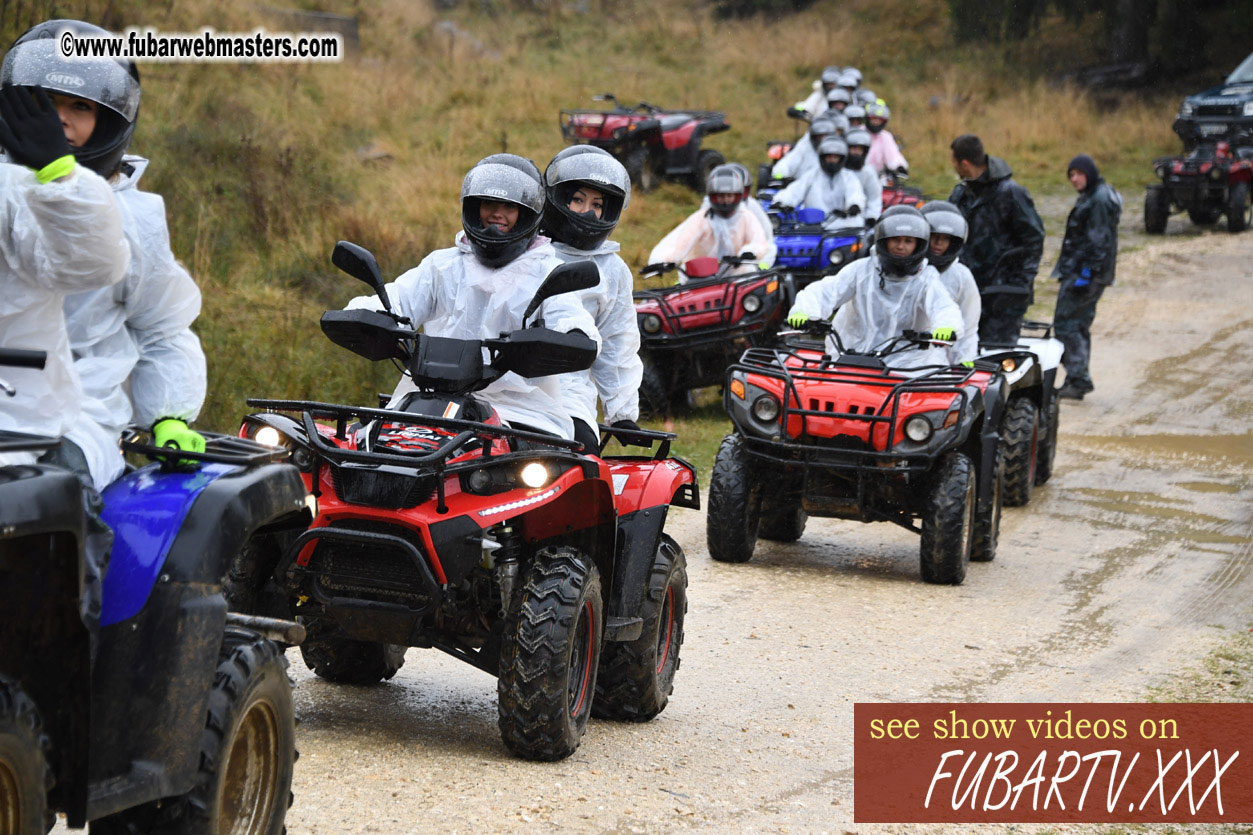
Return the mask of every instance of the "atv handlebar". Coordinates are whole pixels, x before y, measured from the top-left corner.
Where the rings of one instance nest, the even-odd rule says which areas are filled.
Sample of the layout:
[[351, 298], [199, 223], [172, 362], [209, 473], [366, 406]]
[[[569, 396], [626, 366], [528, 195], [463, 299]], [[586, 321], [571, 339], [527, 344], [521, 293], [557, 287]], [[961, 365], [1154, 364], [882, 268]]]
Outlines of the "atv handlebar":
[[892, 337], [864, 351], [855, 351], [847, 349], [830, 321], [819, 319], [805, 322], [803, 329], [794, 331], [783, 331], [781, 335], [801, 332], [824, 337], [831, 337], [835, 343], [838, 353], [842, 355], [863, 356], [881, 358], [904, 351], [916, 346], [921, 347], [932, 345], [950, 345], [948, 340], [936, 340], [930, 331], [904, 330], [901, 335]]
[[46, 363], [47, 353], [43, 351], [16, 349], [0, 349], [0, 366], [35, 369], [43, 369]]

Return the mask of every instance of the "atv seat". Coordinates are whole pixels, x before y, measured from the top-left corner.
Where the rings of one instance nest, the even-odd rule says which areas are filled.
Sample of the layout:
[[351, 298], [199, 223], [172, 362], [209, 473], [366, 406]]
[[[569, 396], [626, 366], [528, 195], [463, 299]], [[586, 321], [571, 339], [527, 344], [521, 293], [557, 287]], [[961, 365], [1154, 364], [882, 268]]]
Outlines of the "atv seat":
[[693, 118], [691, 115], [683, 113], [661, 115], [659, 118], [660, 127], [662, 131], [669, 131], [677, 129]]
[[719, 263], [718, 259], [710, 257], [699, 257], [685, 262], [683, 270], [686, 275], [689, 279], [705, 278], [715, 275], [719, 267]]

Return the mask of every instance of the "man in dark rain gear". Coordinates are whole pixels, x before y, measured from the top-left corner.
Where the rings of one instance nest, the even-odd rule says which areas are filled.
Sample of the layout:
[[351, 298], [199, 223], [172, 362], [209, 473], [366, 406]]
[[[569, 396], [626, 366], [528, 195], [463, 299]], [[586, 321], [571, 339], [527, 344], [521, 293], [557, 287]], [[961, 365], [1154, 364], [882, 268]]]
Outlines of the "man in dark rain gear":
[[1066, 371], [1066, 382], [1057, 395], [1064, 398], [1081, 399], [1093, 389], [1088, 367], [1090, 356], [1090, 326], [1094, 318], [1097, 303], [1105, 288], [1114, 282], [1119, 220], [1122, 207], [1121, 195], [1102, 179], [1094, 162], [1089, 155], [1078, 155], [1069, 163], [1067, 175], [1079, 196], [1069, 216], [1058, 262], [1053, 273], [1061, 282], [1054, 318], [1056, 336], [1066, 346], [1062, 361]]
[[1016, 344], [1022, 320], [1033, 299], [1033, 283], [1041, 258], [1045, 233], [1042, 222], [1026, 189], [1012, 179], [1011, 169], [1003, 159], [986, 155], [979, 137], [968, 134], [957, 137], [951, 144], [953, 166], [963, 181], [956, 186], [949, 198], [967, 220], [969, 235], [961, 258], [973, 274], [982, 296], [982, 312], [979, 331], [980, 342], [992, 344]]

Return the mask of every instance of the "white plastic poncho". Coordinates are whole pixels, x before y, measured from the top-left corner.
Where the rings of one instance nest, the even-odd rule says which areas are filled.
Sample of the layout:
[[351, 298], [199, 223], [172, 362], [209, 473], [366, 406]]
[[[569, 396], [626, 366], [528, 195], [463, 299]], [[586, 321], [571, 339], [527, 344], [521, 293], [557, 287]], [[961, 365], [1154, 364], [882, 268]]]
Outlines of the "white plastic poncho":
[[[752, 198], [745, 198], [742, 205], [757, 219], [769, 243], [764, 253], [754, 253], [758, 256], [758, 263], [772, 265], [777, 257], [778, 247], [774, 240], [774, 230], [770, 219], [760, 201]], [[702, 201], [701, 210], [709, 211], [711, 205], [709, 197], [705, 196]]]
[[771, 170], [771, 177], [775, 179], [799, 178], [812, 169], [819, 167], [819, 160], [814, 146], [808, 133], [805, 133], [784, 156], [775, 163]]
[[170, 247], [163, 198], [138, 190], [137, 184], [149, 161], [140, 157], [124, 157], [134, 170], [129, 176], [120, 173], [112, 184], [120, 206], [124, 232], [133, 256], [123, 281], [111, 287], [68, 296], [64, 306], [74, 363], [84, 390], [83, 412], [116, 437], [131, 423], [147, 426], [166, 416], [190, 422], [199, 414], [206, 393], [206, 364], [199, 340], [189, 329], [201, 310], [201, 295], [193, 279], [174, 257]]
[[767, 258], [774, 251], [771, 247], [773, 240], [745, 204], [750, 201], [742, 201], [730, 217], [724, 217], [708, 209], [698, 209], [663, 238], [650, 253], [649, 263], [673, 262], [680, 265], [689, 260], [700, 257], [719, 258], [751, 252], [757, 260], [755, 264], [745, 264], [735, 269], [733, 273], [744, 273], [773, 266], [773, 257]]
[[957, 260], [939, 274], [940, 281], [961, 312], [963, 324], [957, 331], [958, 335], [956, 340], [947, 350], [949, 362], [955, 364], [975, 359], [979, 352], [978, 339], [978, 326], [981, 314], [981, 297], [977, 285], [969, 268]]
[[600, 352], [590, 370], [564, 375], [560, 378], [562, 400], [569, 414], [584, 421], [595, 430], [597, 423], [597, 396], [604, 405], [605, 422], [609, 424], [622, 420], [635, 421], [639, 415], [638, 395], [643, 368], [639, 355], [640, 337], [633, 300], [634, 278], [630, 269], [618, 254], [620, 244], [606, 240], [596, 250], [581, 250], [559, 242], [553, 243], [558, 256], [563, 261], [593, 260], [601, 275], [598, 286], [574, 294], [594, 321], [601, 338]]
[[[415, 268], [406, 272], [385, 287], [394, 309], [432, 336], [462, 339], [493, 338], [522, 326], [522, 314], [547, 274], [562, 263], [548, 239], [538, 235], [527, 252], [500, 268], [486, 267], [477, 260], [463, 233], [458, 233], [454, 247], [432, 252]], [[510, 371], [477, 394], [495, 408], [503, 421], [520, 423], [573, 440], [573, 424], [560, 392], [561, 375], [527, 379]], [[549, 329], [565, 332], [578, 329], [599, 344], [600, 337], [593, 320], [573, 292], [550, 297], [537, 311]], [[354, 298], [345, 309], [383, 309], [379, 299], [373, 295]], [[403, 395], [416, 389], [407, 373], [396, 387], [390, 405], [395, 405]]]
[[814, 117], [825, 113], [829, 108], [828, 95], [820, 81], [814, 81], [812, 93], [804, 100], [796, 105], [803, 111], [809, 116], [811, 122]]
[[[902, 278], [884, 276], [877, 253], [847, 265], [835, 275], [824, 278], [799, 292], [792, 311], [804, 313], [812, 319], [828, 319], [834, 313], [833, 326], [848, 350], [861, 352], [879, 346], [906, 330], [929, 331], [943, 327], [953, 328], [960, 336], [963, 325], [961, 312], [943, 286], [935, 269], [924, 261], [916, 273]], [[925, 365], [947, 365], [945, 347], [932, 347], [920, 350], [911, 348], [885, 358], [885, 362], [893, 368], [914, 368]]]
[[820, 167], [816, 167], [775, 195], [774, 202], [784, 206], [818, 208], [828, 215], [834, 212], [847, 213], [854, 206], [863, 214], [866, 210], [866, 196], [857, 176], [843, 167], [833, 176], [826, 173]]
[[867, 220], [877, 220], [881, 215], [883, 211], [882, 193], [883, 191], [881, 182], [873, 167], [864, 163], [862, 168], [852, 173], [856, 175], [866, 197], [864, 213]]
[[[0, 429], [48, 435], [63, 435], [82, 449], [97, 489], [104, 488], [121, 460], [115, 439], [81, 414], [82, 387], [73, 366], [62, 307], [65, 295], [111, 285], [121, 280], [129, 262], [129, 250], [115, 198], [105, 180], [81, 166], [64, 179], [40, 186], [32, 170], [0, 161], [0, 313], [0, 347], [46, 351], [48, 356], [44, 370], [3, 368], [0, 374], [19, 391], [15, 397], [0, 394]], [[34, 462], [34, 453], [0, 454], [0, 464]]]

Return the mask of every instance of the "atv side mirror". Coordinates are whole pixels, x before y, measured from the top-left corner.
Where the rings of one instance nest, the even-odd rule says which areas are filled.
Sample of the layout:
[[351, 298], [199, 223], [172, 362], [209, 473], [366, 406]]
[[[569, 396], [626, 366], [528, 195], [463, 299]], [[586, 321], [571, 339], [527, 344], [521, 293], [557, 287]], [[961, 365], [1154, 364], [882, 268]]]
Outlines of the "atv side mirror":
[[334, 247], [331, 260], [334, 266], [365, 283], [375, 290], [381, 301], [385, 310], [392, 313], [392, 308], [386, 293], [377, 261], [370, 251], [354, 243], [340, 240]]
[[592, 260], [581, 260], [561, 264], [550, 272], [541, 285], [528, 305], [522, 317], [523, 325], [546, 299], [560, 294], [587, 289], [597, 286], [600, 280], [599, 270]]
[[492, 366], [503, 371], [511, 371], [524, 378], [539, 377], [585, 370], [591, 367], [597, 355], [597, 344], [581, 332], [562, 333], [545, 328], [528, 328], [511, 332], [504, 338], [497, 340], [487, 340], [483, 343], [493, 351]]

